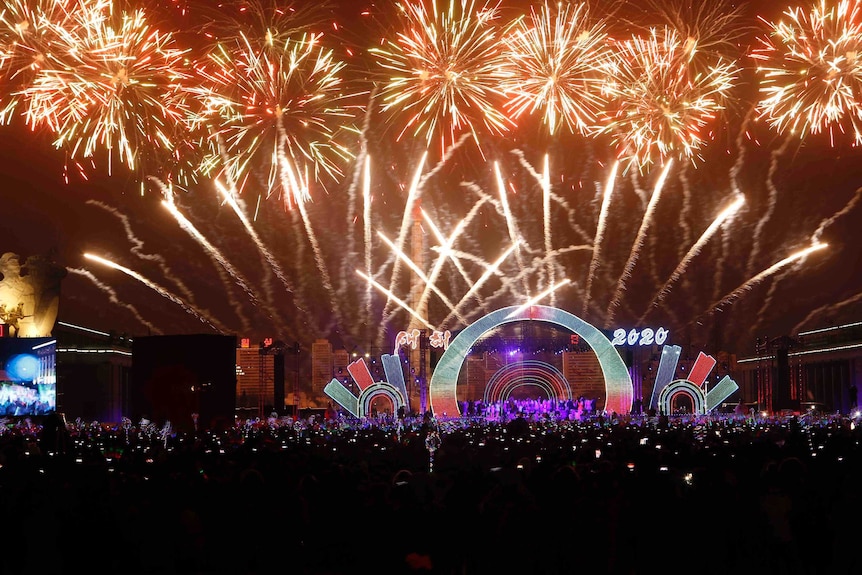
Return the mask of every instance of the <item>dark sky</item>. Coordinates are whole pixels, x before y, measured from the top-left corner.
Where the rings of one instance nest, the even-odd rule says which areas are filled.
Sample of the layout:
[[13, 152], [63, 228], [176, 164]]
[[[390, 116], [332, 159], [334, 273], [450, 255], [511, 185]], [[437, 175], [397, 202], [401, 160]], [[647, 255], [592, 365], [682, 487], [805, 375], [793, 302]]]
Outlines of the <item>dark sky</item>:
[[[318, 336], [339, 339], [349, 348], [381, 345], [381, 325], [397, 332], [410, 320], [403, 311], [389, 318], [384, 297], [354, 272], [364, 266], [362, 206], [356, 195], [355, 163], [346, 162], [344, 177], [315, 186], [307, 211], [312, 234], [296, 209], [288, 210], [276, 199], [263, 200], [254, 227], [263, 247], [258, 246], [230, 209], [220, 204], [212, 182], [202, 181], [177, 196], [177, 205], [243, 280], [232, 277], [170, 216], [153, 187], [140, 194], [139, 175], [117, 166], [109, 178], [100, 165], [84, 180], [72, 170], [65, 182], [66, 153], [52, 148], [50, 134], [30, 131], [20, 120], [0, 129], [1, 253], [50, 254], [72, 271], [63, 282], [59, 320], [133, 335], [228, 332], [258, 340], [264, 336], [309, 343]], [[558, 256], [556, 278], [569, 277], [576, 285], [562, 289], [555, 303], [601, 328], [668, 327], [673, 342], [750, 355], [756, 337], [773, 337], [862, 319], [862, 248], [857, 190], [862, 186], [862, 158], [849, 135], [780, 136], [761, 121], [745, 120], [755, 88], [747, 75], [732, 106], [716, 125], [716, 136], [696, 164], [677, 162], [669, 177], [651, 227], [612, 321], [607, 316], [659, 170], [621, 175], [611, 206], [585, 315], [582, 309], [591, 264], [590, 251], [574, 250]], [[478, 202], [477, 189], [497, 198], [492, 162], [498, 161], [511, 189], [510, 207], [527, 244], [520, 257], [507, 260], [504, 279], [492, 280], [464, 310], [464, 322], [503, 306], [523, 304], [523, 293], [541, 291], [544, 247], [541, 195], [518, 153], [537, 169], [548, 151], [555, 192], [566, 202], [554, 208], [552, 250], [588, 243], [596, 233], [602, 188], [614, 156], [607, 141], [570, 135], [544, 139], [527, 123], [507, 137], [487, 138], [480, 153], [467, 145], [428, 182], [420, 203], [446, 235]], [[390, 252], [376, 236], [378, 230], [394, 241], [401, 225], [406, 193], [423, 148], [417, 141], [394, 141], [392, 126], [381, 115], [372, 115], [365, 135], [372, 157], [372, 267], [377, 281], [409, 300], [408, 272], [403, 268], [394, 284]], [[332, 13], [344, 24], [334, 43], [358, 81], [368, 63], [361, 39], [376, 39], [393, 18], [391, 5], [383, 1], [368, 9], [351, 0]], [[455, 248], [489, 263], [509, 245], [509, 229], [490, 203], [480, 210]], [[743, 289], [713, 313], [712, 303], [721, 302], [762, 271], [808, 244], [819, 228], [830, 247]], [[692, 256], [688, 251], [732, 196], [734, 181], [747, 200], [736, 217]], [[459, 271], [449, 264], [442, 271], [437, 285], [456, 303], [469, 289]], [[188, 1], [192, 17], [168, 11], [181, 33], [210, 18]], [[447, 311], [438, 298], [429, 299], [429, 320], [436, 326], [456, 330], [465, 324], [457, 319], [440, 326]], [[139, 272], [151, 285], [83, 257], [87, 251]], [[774, 3], [752, 2], [744, 10], [749, 25], [758, 26], [754, 14], [777, 14]], [[468, 277], [475, 282], [485, 269], [465, 258]], [[667, 291], [660, 306], [645, 315], [648, 305], [664, 287]], [[250, 214], [255, 209], [256, 190], [246, 196]], [[525, 3], [503, 3], [512, 12]], [[434, 252], [429, 252], [425, 268], [430, 270]], [[437, 244], [426, 225], [430, 247]], [[359, 151], [359, 136], [350, 143]]]

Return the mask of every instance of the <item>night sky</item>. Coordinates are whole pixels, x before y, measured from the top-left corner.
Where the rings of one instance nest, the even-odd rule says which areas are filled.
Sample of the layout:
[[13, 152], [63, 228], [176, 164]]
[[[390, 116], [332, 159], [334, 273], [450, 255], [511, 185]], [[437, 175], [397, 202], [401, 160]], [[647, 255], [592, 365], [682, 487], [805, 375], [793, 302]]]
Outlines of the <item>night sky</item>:
[[[474, 282], [511, 243], [511, 231], [499, 209], [494, 162], [507, 183], [509, 205], [523, 246], [457, 315], [443, 323], [449, 312], [440, 296], [429, 297], [427, 320], [437, 328], [455, 330], [497, 308], [521, 304], [548, 286], [541, 192], [530, 169], [540, 170], [547, 152], [555, 197], [551, 218], [556, 282], [566, 277], [574, 282], [539, 303], [558, 305], [602, 329], [657, 327], [670, 328], [672, 343], [751, 355], [757, 339], [862, 320], [862, 244], [860, 238], [862, 155], [851, 134], [780, 134], [751, 113], [758, 86], [745, 52], [766, 26], [755, 17], [776, 18], [786, 5], [754, 1], [741, 8], [748, 29], [738, 40], [743, 71], [729, 106], [715, 121], [697, 162], [675, 159], [638, 258], [614, 311], [608, 314], [660, 168], [626, 170], [618, 175], [597, 260], [591, 263], [591, 250], [567, 248], [592, 243], [600, 217], [602, 192], [616, 154], [608, 139], [564, 132], [549, 138], [537, 120], [526, 117], [506, 136], [488, 135], [461, 145], [443, 165], [436, 150], [430, 151], [424, 172], [439, 167], [423, 188], [419, 204], [445, 236], [468, 214], [471, 221], [455, 245], [467, 277]], [[356, 161], [341, 162], [342, 176], [313, 182], [305, 216], [278, 197], [262, 198], [253, 225], [259, 246], [206, 177], [177, 191], [176, 207], [225, 258], [221, 265], [166, 211], [159, 190], [149, 181], [141, 194], [141, 175], [116, 162], [109, 176], [104, 162], [86, 166], [86, 180], [70, 164], [68, 151], [55, 149], [47, 129], [33, 131], [17, 116], [0, 137], [0, 253], [49, 254], [71, 271], [62, 284], [59, 320], [131, 335], [226, 332], [257, 341], [267, 336], [306, 344], [325, 336], [352, 349], [384, 345], [410, 321], [407, 313], [386, 305], [386, 298], [354, 271], [365, 269], [360, 168]], [[371, 267], [373, 279], [409, 301], [411, 271], [404, 264], [396, 274], [391, 251], [377, 234], [398, 238], [409, 186], [426, 145], [420, 139], [396, 138], [402, 118], [373, 108], [365, 114], [373, 79], [381, 77], [366, 50], [398, 22], [391, 4], [346, 1], [321, 10], [319, 28], [345, 66], [346, 84], [357, 93], [356, 133], [338, 136], [358, 156], [365, 141], [371, 158]], [[191, 1], [147, 4], [161, 30], [175, 26], [178, 40], [199, 49], [211, 13]], [[735, 187], [745, 196], [745, 205], [694, 255], [689, 250], [734, 195]], [[816, 231], [829, 246], [744, 288], [757, 274], [808, 245]], [[459, 268], [442, 265], [436, 285], [455, 304], [470, 289]], [[249, 219], [253, 218], [264, 176], [254, 168], [241, 198]], [[622, 37], [637, 21], [648, 27], [649, 15], [622, 6], [614, 34]], [[84, 257], [94, 253], [137, 272], [152, 285]], [[503, 15], [518, 13], [525, 2], [502, 2]], [[438, 244], [427, 224], [423, 227], [429, 248]], [[429, 274], [437, 253], [429, 249], [424, 268]], [[588, 306], [584, 302], [592, 264], [594, 269]], [[648, 307], [665, 287], [659, 306]]]

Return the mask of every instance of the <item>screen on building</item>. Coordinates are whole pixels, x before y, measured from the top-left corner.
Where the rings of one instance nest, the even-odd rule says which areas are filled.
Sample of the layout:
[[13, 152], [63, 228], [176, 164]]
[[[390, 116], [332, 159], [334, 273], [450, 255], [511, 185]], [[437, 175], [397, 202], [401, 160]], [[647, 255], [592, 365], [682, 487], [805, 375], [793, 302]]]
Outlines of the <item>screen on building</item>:
[[5, 337], [0, 339], [0, 416], [27, 416], [48, 414], [56, 411], [56, 339], [47, 337], [39, 338], [13, 338]]

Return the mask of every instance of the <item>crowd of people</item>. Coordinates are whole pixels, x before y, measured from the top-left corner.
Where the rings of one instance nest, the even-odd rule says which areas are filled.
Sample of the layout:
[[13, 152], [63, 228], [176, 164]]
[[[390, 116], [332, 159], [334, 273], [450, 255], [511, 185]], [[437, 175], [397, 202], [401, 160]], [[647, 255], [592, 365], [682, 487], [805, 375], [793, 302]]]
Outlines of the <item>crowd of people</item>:
[[378, 573], [601, 573], [626, 574], [693, 571], [704, 573], [856, 573], [862, 475], [861, 421], [855, 415], [813, 414], [769, 417], [762, 414], [675, 417], [597, 413], [579, 420], [521, 415], [503, 421], [471, 416], [443, 419], [429, 415], [372, 419], [271, 417], [236, 421], [229, 429], [176, 432], [166, 423], [120, 421], [118, 425], [57, 418], [5, 420], [0, 428], [0, 501], [7, 552], [0, 555], [0, 571], [7, 573], [58, 573], [72, 571], [126, 573], [247, 573], [284, 572], [305, 574]]

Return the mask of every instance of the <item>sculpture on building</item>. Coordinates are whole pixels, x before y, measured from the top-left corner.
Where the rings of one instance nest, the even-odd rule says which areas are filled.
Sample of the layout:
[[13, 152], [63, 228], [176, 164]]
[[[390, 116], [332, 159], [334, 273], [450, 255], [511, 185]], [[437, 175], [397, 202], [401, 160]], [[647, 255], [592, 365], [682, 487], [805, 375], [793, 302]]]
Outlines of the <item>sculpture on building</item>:
[[51, 337], [58, 312], [61, 280], [68, 274], [66, 269], [44, 256], [29, 256], [22, 266], [18, 254], [8, 252], [0, 256], [0, 323], [5, 324], [8, 336], [15, 337]]

